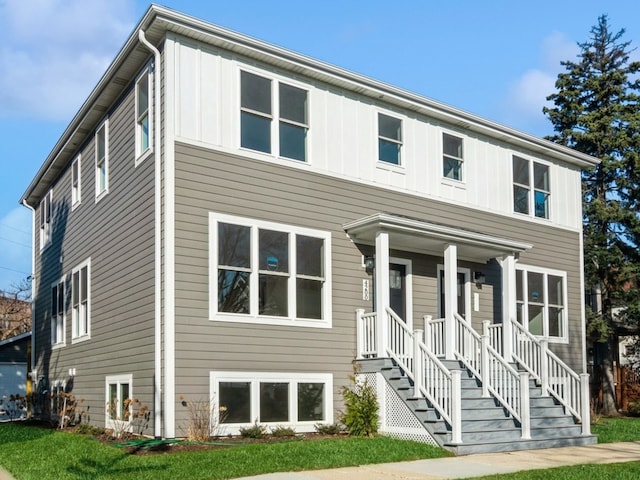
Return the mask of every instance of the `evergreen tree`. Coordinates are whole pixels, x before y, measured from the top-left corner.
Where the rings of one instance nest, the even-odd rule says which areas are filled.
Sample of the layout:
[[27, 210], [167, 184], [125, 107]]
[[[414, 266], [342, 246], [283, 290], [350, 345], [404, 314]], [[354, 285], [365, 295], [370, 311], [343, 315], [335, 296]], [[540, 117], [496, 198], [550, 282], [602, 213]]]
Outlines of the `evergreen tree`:
[[598, 378], [603, 395], [600, 407], [602, 414], [616, 414], [613, 362], [617, 353], [617, 328], [626, 323], [637, 330], [640, 323], [638, 286], [640, 230], [638, 211], [640, 200], [640, 123], [639, 82], [640, 62], [630, 62], [630, 42], [621, 41], [625, 29], [612, 34], [607, 16], [603, 14], [591, 31], [590, 40], [578, 44], [581, 50], [576, 62], [564, 61], [565, 72], [559, 74], [555, 84], [557, 92], [547, 98], [556, 106], [543, 109], [553, 125], [555, 134], [548, 139], [601, 159], [601, 163], [593, 169], [582, 173], [585, 275], [586, 289], [595, 293], [593, 305], [587, 309], [587, 332], [601, 363]]

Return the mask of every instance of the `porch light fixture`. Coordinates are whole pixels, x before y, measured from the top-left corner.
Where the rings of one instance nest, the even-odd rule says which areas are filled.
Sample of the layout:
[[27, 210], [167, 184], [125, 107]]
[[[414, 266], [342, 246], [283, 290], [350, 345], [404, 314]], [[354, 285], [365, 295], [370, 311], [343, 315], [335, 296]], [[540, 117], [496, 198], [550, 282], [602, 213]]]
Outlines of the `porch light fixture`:
[[367, 273], [371, 273], [374, 271], [375, 265], [375, 257], [371, 256], [365, 256], [364, 261], [364, 263], [365, 269]]
[[474, 281], [478, 286], [482, 285], [486, 283], [486, 276], [484, 272], [476, 271], [474, 273]]

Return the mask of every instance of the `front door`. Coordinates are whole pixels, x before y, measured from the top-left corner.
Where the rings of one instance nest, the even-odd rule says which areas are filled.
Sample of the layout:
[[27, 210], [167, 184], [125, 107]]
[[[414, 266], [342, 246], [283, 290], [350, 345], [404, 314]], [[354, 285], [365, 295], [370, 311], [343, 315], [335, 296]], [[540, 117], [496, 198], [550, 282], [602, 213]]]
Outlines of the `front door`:
[[406, 315], [407, 311], [406, 304], [406, 265], [391, 263], [389, 267], [390, 307], [400, 318], [406, 322]]
[[[458, 314], [464, 318], [467, 318], [467, 305], [470, 301], [469, 294], [470, 296], [470, 291], [468, 288], [468, 277], [470, 274], [468, 270], [459, 271], [457, 273], [457, 306]], [[444, 285], [445, 276], [444, 269], [439, 269], [439, 314], [440, 318], [444, 318], [446, 315], [445, 308]]]

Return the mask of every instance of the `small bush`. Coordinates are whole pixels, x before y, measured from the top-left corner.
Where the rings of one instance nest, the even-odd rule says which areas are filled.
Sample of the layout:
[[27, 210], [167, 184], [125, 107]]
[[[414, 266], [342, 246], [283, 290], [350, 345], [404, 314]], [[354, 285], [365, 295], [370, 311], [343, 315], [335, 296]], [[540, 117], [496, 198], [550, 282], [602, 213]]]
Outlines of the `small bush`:
[[378, 414], [379, 408], [375, 391], [372, 386], [368, 384], [366, 377], [362, 382], [356, 379], [357, 369], [350, 378], [352, 385], [343, 387], [342, 392], [345, 403], [345, 412], [341, 412], [340, 419], [351, 436], [362, 436], [373, 437], [378, 431], [379, 414]]
[[318, 423], [314, 426], [317, 433], [323, 435], [338, 435], [344, 432], [344, 426], [338, 423], [328, 424], [324, 424]]
[[214, 400], [202, 400], [188, 401], [180, 397], [182, 405], [187, 408], [189, 421], [187, 429], [187, 439], [201, 442], [205, 442], [218, 433], [219, 424], [224, 421], [227, 415], [227, 408], [223, 406], [218, 408], [218, 415], [215, 415], [215, 404]]
[[288, 437], [295, 436], [296, 434], [295, 430], [293, 428], [282, 426], [276, 426], [271, 429], [271, 435], [274, 437]]
[[86, 423], [81, 423], [75, 426], [74, 431], [79, 434], [92, 435], [96, 436], [99, 435], [103, 435], [105, 432], [105, 428], [96, 426]]
[[246, 438], [259, 439], [267, 437], [267, 429], [262, 425], [258, 424], [257, 419], [252, 426], [238, 429], [242, 438]]
[[630, 402], [628, 405], [627, 409], [627, 413], [629, 416], [636, 417], [640, 417], [640, 402]]

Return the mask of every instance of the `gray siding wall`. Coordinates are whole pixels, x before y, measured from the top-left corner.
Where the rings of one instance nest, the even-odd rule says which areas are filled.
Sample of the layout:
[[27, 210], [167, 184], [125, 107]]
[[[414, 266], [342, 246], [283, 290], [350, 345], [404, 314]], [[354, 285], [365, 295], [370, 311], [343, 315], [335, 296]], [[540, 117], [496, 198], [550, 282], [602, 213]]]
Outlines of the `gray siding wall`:
[[[307, 172], [288, 167], [225, 154], [202, 148], [179, 143], [176, 147], [176, 397], [177, 433], [186, 423], [185, 411], [177, 401], [181, 395], [187, 398], [207, 398], [209, 394], [209, 372], [213, 370], [327, 372], [334, 374], [335, 411], [341, 407], [340, 387], [347, 382], [356, 348], [355, 308], [371, 309], [371, 303], [362, 301], [362, 281], [367, 275], [361, 265], [361, 255], [371, 251], [371, 247], [354, 245], [341, 227], [344, 223], [378, 212], [405, 215], [534, 244], [534, 249], [520, 256], [523, 263], [567, 271], [569, 287], [570, 346], [552, 346], [577, 370], [581, 364], [581, 330], [579, 234], [539, 224], [429, 200], [419, 197]], [[218, 322], [209, 320], [208, 285], [208, 215], [210, 211], [329, 231], [332, 235], [333, 328], [323, 329]], [[392, 250], [392, 255], [413, 259], [414, 320], [418, 322], [424, 314], [437, 315], [437, 265], [443, 259]], [[473, 312], [474, 323], [501, 318], [500, 269], [493, 260], [487, 266], [460, 262], [461, 266], [481, 269], [487, 273], [487, 282], [480, 290], [473, 285], [472, 292], [480, 294], [480, 312]]]
[[[153, 409], [154, 259], [154, 160], [152, 155], [135, 168], [134, 92], [131, 88], [109, 114], [109, 193], [96, 204], [95, 199], [95, 149], [93, 132], [89, 133], [87, 142], [81, 149], [81, 169], [82, 203], [72, 211], [71, 204], [71, 163], [53, 186], [54, 219], [52, 244], [36, 256], [35, 340], [36, 362], [35, 368], [50, 381], [67, 380], [69, 368], [77, 369], [73, 384], [74, 395], [85, 400], [83, 407], [89, 409], [91, 423], [104, 426], [105, 396], [105, 376], [133, 373], [133, 395]], [[90, 340], [72, 344], [71, 271], [90, 257]], [[52, 349], [50, 320], [51, 284], [62, 277], [66, 279], [66, 345]], [[39, 235], [38, 210], [34, 232]]]

